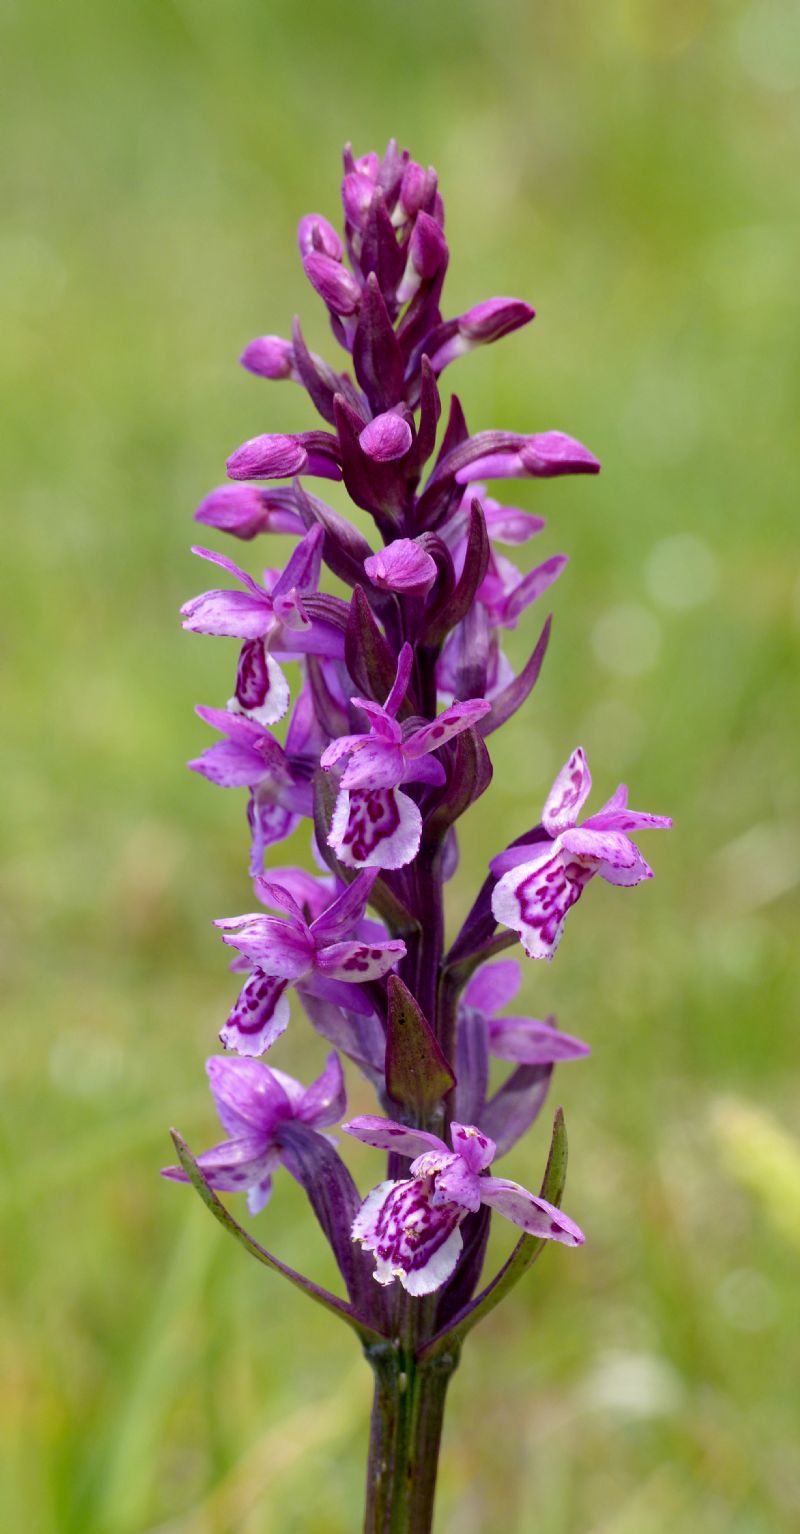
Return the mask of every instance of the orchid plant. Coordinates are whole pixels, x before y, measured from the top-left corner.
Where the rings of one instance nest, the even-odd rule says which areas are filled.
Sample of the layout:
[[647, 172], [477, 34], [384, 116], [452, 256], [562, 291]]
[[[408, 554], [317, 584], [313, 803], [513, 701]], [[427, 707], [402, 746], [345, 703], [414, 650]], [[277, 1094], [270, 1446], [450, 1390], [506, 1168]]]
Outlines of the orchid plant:
[[[179, 1162], [164, 1175], [192, 1183], [215, 1215], [255, 1257], [350, 1326], [376, 1375], [364, 1520], [367, 1534], [430, 1530], [445, 1393], [467, 1333], [504, 1298], [549, 1241], [576, 1248], [584, 1234], [562, 1210], [567, 1135], [558, 1109], [541, 1189], [535, 1193], [493, 1170], [542, 1110], [555, 1065], [585, 1056], [588, 1047], [547, 1020], [503, 1014], [521, 986], [518, 962], [496, 957], [520, 938], [528, 957], [553, 959], [569, 913], [595, 874], [625, 887], [652, 876], [631, 834], [671, 822], [630, 810], [621, 785], [598, 813], [578, 822], [592, 782], [583, 750], [573, 750], [531, 828], [497, 855], [460, 931], [446, 938], [444, 893], [458, 865], [457, 822], [487, 789], [493, 772], [486, 740], [526, 703], [540, 673], [551, 629], [548, 617], [525, 665], [515, 673], [501, 640], [562, 573], [566, 556], [553, 555], [524, 576], [496, 545], [522, 545], [542, 531], [542, 517], [492, 500], [482, 481], [597, 473], [595, 455], [564, 432], [469, 431], [455, 395], [440, 432], [440, 375], [457, 357], [526, 325], [535, 312], [523, 301], [497, 296], [447, 320], [439, 307], [449, 256], [437, 178], [390, 142], [386, 154], [344, 155], [344, 239], [321, 214], [306, 215], [298, 226], [301, 261], [352, 367], [340, 372], [309, 349], [296, 319], [290, 339], [265, 335], [248, 344], [241, 360], [250, 373], [302, 385], [325, 429], [257, 436], [228, 459], [229, 483], [214, 490], [195, 512], [198, 522], [246, 542], [273, 531], [298, 539], [285, 570], [266, 569], [259, 581], [219, 552], [193, 550], [235, 582], [195, 597], [182, 608], [185, 628], [241, 642], [233, 692], [227, 705], [197, 711], [221, 737], [189, 765], [216, 785], [248, 791], [249, 869], [259, 910], [216, 922], [243, 984], [219, 1035], [225, 1050], [206, 1064], [225, 1140], [195, 1158], [175, 1131]], [[246, 1192], [250, 1215], [261, 1215], [281, 1166], [301, 1183], [337, 1262], [346, 1298], [283, 1264], [236, 1221], [218, 1194]], [[362, 1199], [331, 1130], [346, 1113], [343, 1055], [375, 1091], [380, 1113], [352, 1116], [342, 1131], [389, 1157], [385, 1175]], [[321, 1076], [306, 1088], [271, 1063], [292, 1015], [291, 992], [331, 1050]], [[374, 541], [306, 487], [310, 479], [337, 480], [374, 525]], [[492, 1210], [516, 1227], [516, 1243], [503, 1268], [480, 1287]], [[278, 844], [306, 824], [313, 868], [266, 866]], [[512, 1067], [491, 1091], [491, 1058]], [[335, 578], [343, 595], [320, 591], [323, 567]], [[283, 744], [271, 732], [288, 715]]]

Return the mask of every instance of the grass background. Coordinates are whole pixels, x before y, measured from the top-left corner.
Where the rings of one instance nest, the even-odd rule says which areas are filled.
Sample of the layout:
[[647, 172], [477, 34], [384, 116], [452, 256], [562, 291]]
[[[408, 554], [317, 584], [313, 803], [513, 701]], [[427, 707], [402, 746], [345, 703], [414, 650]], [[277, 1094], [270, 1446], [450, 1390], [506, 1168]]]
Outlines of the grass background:
[[[210, 918], [248, 907], [242, 803], [184, 772], [204, 737], [191, 705], [226, 697], [232, 649], [182, 634], [175, 609], [203, 583], [189, 552], [192, 510], [244, 437], [311, 424], [301, 393], [252, 379], [235, 366], [242, 344], [302, 310], [311, 340], [331, 351], [319, 304], [302, 279], [293, 241], [297, 216], [314, 207], [336, 218], [340, 144], [381, 147], [391, 133], [438, 167], [447, 205], [453, 313], [490, 293], [520, 293], [538, 306], [534, 327], [463, 362], [452, 376], [474, 428], [566, 429], [604, 460], [600, 480], [514, 487], [519, 502], [549, 517], [533, 558], [564, 548], [573, 560], [555, 595], [555, 640], [532, 705], [495, 741], [496, 786], [471, 815], [452, 903], [455, 921], [494, 849], [529, 824], [555, 771], [578, 739], [587, 747], [600, 797], [626, 776], [635, 805], [676, 816], [676, 832], [648, 842], [659, 877], [635, 895], [593, 885], [553, 965], [526, 968], [525, 1004], [592, 1041], [593, 1059], [560, 1072], [573, 1152], [567, 1206], [590, 1236], [580, 1255], [554, 1250], [470, 1344], [452, 1392], [437, 1527], [468, 1534], [787, 1534], [799, 1524], [796, 1309], [800, 1232], [796, 970], [790, 964], [798, 866], [796, 641], [800, 607], [796, 552], [798, 186], [796, 176], [800, 26], [792, 0], [605, 0], [292, 4], [287, 0], [85, 0], [81, 6], [7, 0], [3, 24], [6, 125], [0, 246], [4, 542], [1, 612], [5, 667], [2, 1133], [3, 1278], [0, 1523], [14, 1534], [346, 1534], [357, 1527], [370, 1382], [349, 1338], [227, 1244], [194, 1198], [157, 1180], [172, 1121], [199, 1147], [215, 1134], [201, 1066], [232, 993]], [[299, 1192], [285, 1177], [259, 1226], [268, 1246], [325, 1277], [326, 1260]], [[545, 1152], [544, 1122], [508, 1162], [509, 1174], [536, 1183]], [[324, 1052], [298, 1028], [276, 1063], [310, 1076]], [[375, 1172], [368, 1152], [353, 1155], [364, 1188]]]

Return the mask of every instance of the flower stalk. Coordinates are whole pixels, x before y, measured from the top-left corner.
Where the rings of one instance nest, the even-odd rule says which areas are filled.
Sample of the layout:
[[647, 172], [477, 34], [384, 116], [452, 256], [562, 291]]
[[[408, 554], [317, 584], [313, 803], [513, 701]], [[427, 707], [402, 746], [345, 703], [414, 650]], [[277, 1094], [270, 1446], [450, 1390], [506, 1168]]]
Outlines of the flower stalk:
[[[523, 547], [545, 530], [541, 515], [495, 501], [483, 481], [595, 474], [600, 466], [588, 448], [560, 431], [470, 431], [456, 395], [444, 412], [438, 381], [451, 362], [530, 323], [535, 313], [524, 301], [498, 296], [447, 319], [440, 308], [449, 254], [437, 177], [391, 143], [384, 156], [344, 154], [343, 238], [322, 214], [301, 218], [297, 237], [304, 271], [348, 360], [342, 372], [308, 349], [297, 319], [289, 337], [265, 335], [247, 345], [240, 361], [257, 378], [303, 387], [324, 425], [295, 434], [264, 433], [240, 445], [227, 460], [228, 483], [206, 495], [195, 516], [205, 527], [247, 543], [275, 532], [297, 540], [287, 565], [253, 573], [205, 546], [193, 551], [229, 581], [190, 599], [181, 610], [187, 630], [236, 640], [239, 648], [229, 701], [197, 712], [219, 737], [188, 764], [217, 787], [246, 790], [252, 911], [216, 920], [241, 985], [206, 1070], [225, 1138], [196, 1157], [173, 1131], [178, 1160], [164, 1175], [193, 1185], [216, 1219], [247, 1252], [354, 1330], [375, 1376], [365, 1520], [366, 1534], [424, 1534], [430, 1530], [446, 1392], [466, 1336], [517, 1284], [548, 1242], [578, 1248], [584, 1233], [562, 1209], [567, 1153], [563, 1113], [555, 1114], [549, 1162], [538, 1194], [493, 1170], [540, 1115], [555, 1066], [587, 1055], [589, 1046], [546, 1019], [507, 1013], [521, 985], [520, 966], [504, 952], [519, 939], [529, 959], [553, 959], [569, 913], [596, 875], [615, 886], [639, 884], [653, 875], [631, 835], [671, 823], [630, 809], [624, 784], [590, 817], [579, 819], [592, 784], [584, 751], [576, 747], [546, 796], [540, 818], [496, 854], [460, 932], [446, 947], [446, 886], [458, 868], [460, 823], [492, 783], [489, 737], [526, 705], [542, 669], [550, 634], [549, 616], [519, 673], [504, 654], [503, 638], [563, 575], [568, 559], [554, 552], [523, 572], [498, 546]], [[333, 1294], [276, 1258], [240, 1225], [218, 1195], [246, 1193], [250, 1217], [261, 1217], [282, 1170], [300, 1183], [338, 1266], [343, 1294]], [[330, 1130], [346, 1116], [344, 1059], [370, 1083], [380, 1112], [350, 1117], [341, 1131], [386, 1156], [386, 1177], [363, 1197]], [[327, 1052], [323, 1070], [306, 1087], [278, 1068], [282, 1037], [301, 1011]], [[487, 1283], [482, 1271], [493, 1214], [516, 1226], [517, 1246]], [[374, 527], [370, 537], [307, 487], [309, 480], [337, 481]], [[305, 826], [311, 866], [279, 865], [274, 851]], [[326, 570], [346, 596], [320, 589]]]

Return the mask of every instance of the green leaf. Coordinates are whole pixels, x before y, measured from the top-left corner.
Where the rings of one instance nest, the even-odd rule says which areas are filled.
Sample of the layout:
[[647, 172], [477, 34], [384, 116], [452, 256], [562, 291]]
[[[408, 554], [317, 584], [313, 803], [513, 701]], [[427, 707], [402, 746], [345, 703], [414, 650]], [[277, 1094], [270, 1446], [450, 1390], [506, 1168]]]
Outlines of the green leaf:
[[386, 1071], [387, 1090], [392, 1099], [416, 1115], [424, 1115], [430, 1112], [455, 1085], [455, 1077], [429, 1024], [412, 994], [398, 976], [390, 975], [388, 981], [388, 997]]
[[217, 1221], [257, 1260], [285, 1278], [294, 1286], [350, 1326], [357, 1334], [365, 1346], [381, 1341], [380, 1334], [358, 1317], [351, 1306], [279, 1260], [262, 1247], [233, 1217], [210, 1186], [179, 1132], [173, 1128], [170, 1132], [181, 1165], [193, 1187]]

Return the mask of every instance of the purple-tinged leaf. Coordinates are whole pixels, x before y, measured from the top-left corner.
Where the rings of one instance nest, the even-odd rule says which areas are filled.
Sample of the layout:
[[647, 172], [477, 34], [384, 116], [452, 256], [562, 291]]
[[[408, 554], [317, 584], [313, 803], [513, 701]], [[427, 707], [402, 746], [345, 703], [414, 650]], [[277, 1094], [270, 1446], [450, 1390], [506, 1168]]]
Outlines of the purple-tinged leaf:
[[482, 1125], [489, 1080], [489, 1059], [487, 1025], [485, 1016], [473, 1007], [463, 1006], [459, 1009], [456, 1038], [456, 1067], [457, 1083], [454, 1114], [458, 1122]]
[[334, 371], [308, 350], [302, 332], [299, 320], [295, 315], [292, 325], [293, 350], [294, 362], [302, 383], [319, 414], [331, 425], [335, 425], [335, 416], [333, 402], [335, 394], [340, 391], [341, 383]]
[[394, 332], [376, 274], [370, 271], [364, 291], [353, 343], [353, 361], [357, 379], [364, 390], [374, 412], [379, 413], [388, 410], [403, 398], [404, 367], [402, 354]]
[[391, 691], [395, 679], [396, 663], [388, 643], [375, 619], [362, 586], [357, 585], [353, 593], [345, 637], [345, 659], [356, 689], [366, 696], [382, 704]]
[[433, 453], [435, 446], [437, 427], [441, 412], [441, 401], [436, 379], [427, 356], [422, 356], [421, 363], [419, 401], [419, 423], [417, 437], [407, 466], [410, 474], [418, 477], [423, 467]]
[[393, 293], [402, 276], [405, 263], [405, 254], [398, 244], [382, 189], [378, 186], [375, 191], [367, 214], [359, 263], [364, 278], [374, 272], [380, 289], [383, 294]]
[[347, 403], [342, 395], [337, 395], [335, 401], [336, 422], [345, 487], [355, 504], [371, 513], [385, 535], [390, 536], [403, 509], [406, 495], [406, 482], [404, 470], [395, 462], [379, 463], [369, 458], [362, 448], [359, 439], [367, 423]]
[[326, 735], [332, 739], [336, 739], [347, 732], [348, 724], [346, 715], [339, 702], [331, 692], [326, 679], [324, 667], [317, 657], [309, 655], [306, 661], [306, 672], [316, 717]]
[[473, 606], [478, 591], [486, 575], [491, 549], [483, 509], [478, 499], [471, 501], [464, 562], [461, 574], [452, 592], [431, 614], [425, 638], [430, 642], [435, 638], [442, 638], [464, 618]]
[[386, 1061], [386, 1086], [390, 1097], [414, 1115], [423, 1115], [431, 1111], [455, 1085], [455, 1077], [426, 1019], [412, 994], [398, 976], [392, 974], [387, 981], [388, 995]]
[[439, 842], [455, 822], [488, 788], [492, 778], [492, 765], [483, 740], [475, 727], [464, 731], [456, 738], [446, 784], [425, 821], [424, 834], [426, 841]]
[[524, 668], [493, 700], [490, 712], [480, 721], [478, 728], [482, 736], [486, 737], [506, 722], [526, 701], [538, 679], [549, 643], [552, 625], [552, 615], [548, 615], [536, 645]]
[[324, 502], [309, 494], [297, 483], [297, 511], [307, 528], [317, 523], [324, 528], [323, 559], [334, 574], [351, 586], [363, 578], [363, 563], [372, 553], [372, 549], [363, 536], [348, 520]]
[[285, 1278], [294, 1286], [350, 1326], [358, 1334], [364, 1346], [373, 1346], [381, 1341], [381, 1333], [374, 1328], [375, 1304], [372, 1294], [368, 1290], [369, 1308], [363, 1315], [355, 1312], [354, 1308], [276, 1258], [251, 1237], [238, 1223], [210, 1186], [178, 1131], [173, 1129], [171, 1134], [180, 1163], [193, 1187], [218, 1222], [257, 1260]]

